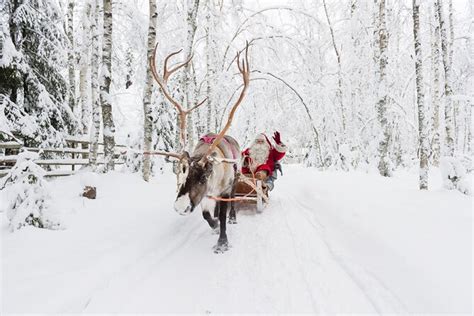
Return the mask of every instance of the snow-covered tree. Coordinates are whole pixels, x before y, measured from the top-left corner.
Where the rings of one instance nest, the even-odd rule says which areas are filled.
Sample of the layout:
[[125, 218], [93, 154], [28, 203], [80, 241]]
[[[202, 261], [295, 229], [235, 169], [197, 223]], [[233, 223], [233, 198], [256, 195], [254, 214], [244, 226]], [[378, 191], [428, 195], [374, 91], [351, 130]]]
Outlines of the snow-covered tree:
[[76, 66], [74, 34], [74, 16], [75, 0], [68, 0], [67, 11], [67, 27], [68, 49], [67, 53], [68, 57], [68, 93], [68, 101], [70, 109], [74, 112], [76, 105], [76, 88], [75, 71]]
[[21, 0], [17, 1], [3, 1], [0, 5], [1, 23], [1, 32], [4, 43], [2, 59], [0, 61], [0, 94], [7, 105], [4, 109], [4, 114], [11, 123], [12, 133], [26, 144], [33, 145], [61, 143], [64, 133], [73, 131], [77, 125], [77, 121], [67, 103], [68, 82], [65, 77], [67, 41], [63, 27], [61, 11], [56, 2], [40, 0], [34, 1]]
[[436, 6], [438, 22], [440, 26], [442, 57], [444, 72], [444, 101], [445, 138], [446, 139], [445, 146], [445, 156], [454, 156], [454, 127], [453, 114], [452, 97], [453, 93], [452, 89], [451, 74], [452, 71], [450, 62], [449, 51], [449, 40], [447, 36], [447, 28], [443, 8], [443, 4], [442, 0], [436, 0]]
[[443, 186], [447, 189], [452, 190], [454, 189], [459, 191], [464, 194], [468, 195], [472, 195], [472, 177], [468, 174], [466, 169], [462, 163], [457, 159], [453, 157], [443, 157], [440, 162], [440, 168], [443, 182]]
[[[153, 84], [154, 80], [151, 67], [148, 66], [150, 58], [152, 58], [155, 46], [156, 38], [156, 33], [157, 11], [156, 0], [149, 0], [149, 22], [148, 35], [147, 58], [145, 61], [147, 70], [146, 77], [145, 90], [143, 96], [144, 138], [143, 150], [147, 152], [151, 151], [153, 131], [153, 119], [152, 98]], [[143, 155], [143, 179], [149, 182], [151, 170], [151, 159], [150, 155]]]
[[415, 59], [416, 81], [416, 90], [418, 110], [418, 129], [420, 169], [419, 172], [419, 185], [420, 189], [424, 190], [428, 189], [428, 139], [427, 126], [425, 116], [424, 89], [422, 55], [420, 39], [420, 18], [419, 14], [420, 8], [419, 0], [413, 0], [412, 4], [413, 16], [413, 27], [414, 39]]
[[436, 6], [433, 6], [433, 16], [432, 23], [433, 25], [431, 33], [431, 74], [432, 78], [431, 87], [432, 90], [431, 101], [433, 109], [432, 130], [433, 135], [431, 149], [432, 147], [432, 161], [433, 165], [438, 166], [441, 153], [440, 134], [440, 105], [441, 101], [440, 90], [440, 73], [439, 69], [440, 65], [440, 33], [439, 20], [437, 16], [438, 12]]
[[[134, 173], [142, 171], [143, 173], [143, 157], [140, 153], [143, 149], [143, 136], [141, 131], [138, 133], [128, 134], [125, 143], [126, 146], [131, 149], [126, 152], [125, 159], [125, 169], [130, 172], [134, 172]], [[151, 175], [151, 169], [150, 172]]]
[[28, 225], [31, 225], [40, 228], [54, 229], [59, 227], [59, 223], [51, 213], [51, 201], [48, 184], [44, 178], [45, 172], [42, 168], [34, 163], [34, 160], [39, 158], [38, 154], [30, 152], [23, 152], [18, 155], [16, 164], [2, 182], [2, 189], [7, 197], [8, 205], [6, 206], [7, 216], [11, 230], [16, 230]]
[[113, 115], [112, 99], [110, 92], [112, 77], [112, 14], [113, 7], [112, 4], [112, 0], [104, 0], [103, 3], [104, 18], [103, 27], [104, 31], [103, 35], [102, 54], [102, 62], [100, 84], [100, 98], [102, 111], [103, 127], [104, 151], [104, 171], [114, 170], [115, 166], [114, 160], [115, 140], [115, 125]]
[[101, 112], [99, 93], [99, 67], [101, 55], [99, 37], [99, 21], [101, 5], [100, 7], [100, 0], [93, 0], [92, 5], [94, 9], [92, 18], [91, 19], [91, 31], [92, 35], [91, 40], [92, 51], [91, 58], [91, 96], [92, 114], [91, 135], [90, 139], [91, 141], [89, 157], [89, 163], [95, 171], [97, 168], [98, 145], [100, 134]]
[[[187, 8], [186, 21], [187, 30], [185, 50], [184, 51], [185, 58], [188, 59], [192, 54], [197, 26], [197, 17], [199, 9], [200, 0], [187, 0], [186, 3]], [[196, 74], [192, 67], [192, 62], [187, 64], [184, 68], [182, 80], [182, 89], [184, 96], [184, 103], [186, 108], [190, 108], [196, 104], [196, 91], [194, 86]], [[187, 120], [188, 124], [187, 129], [188, 150], [192, 150], [194, 146], [194, 113], [192, 112], [188, 114]]]
[[88, 0], [85, 4], [81, 26], [82, 38], [80, 45], [79, 64], [80, 68], [79, 81], [79, 99], [76, 105], [80, 105], [80, 115], [81, 127], [79, 132], [84, 135], [88, 135], [91, 118], [91, 105], [89, 97], [90, 85], [90, 75], [91, 53], [90, 55], [91, 47], [91, 17], [92, 5]]
[[388, 98], [387, 73], [388, 53], [387, 49], [388, 43], [388, 35], [386, 25], [386, 4], [385, 0], [379, 0], [378, 3], [379, 8], [377, 20], [378, 43], [379, 47], [378, 58], [379, 67], [377, 75], [378, 85], [377, 94], [378, 92], [378, 98], [376, 106], [378, 119], [382, 130], [378, 147], [379, 157], [378, 169], [382, 176], [391, 176], [391, 164], [389, 156], [389, 142], [391, 137], [388, 115], [388, 106], [389, 102]]

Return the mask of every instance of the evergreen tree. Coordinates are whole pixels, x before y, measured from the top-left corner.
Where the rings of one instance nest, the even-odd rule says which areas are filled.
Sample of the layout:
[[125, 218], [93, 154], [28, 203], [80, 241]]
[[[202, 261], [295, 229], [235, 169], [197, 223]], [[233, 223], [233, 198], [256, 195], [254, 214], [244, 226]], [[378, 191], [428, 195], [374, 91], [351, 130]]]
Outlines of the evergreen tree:
[[11, 129], [13, 134], [24, 141], [25, 145], [40, 145], [52, 144], [62, 142], [64, 133], [73, 131], [78, 123], [66, 102], [68, 83], [64, 75], [66, 66], [64, 53], [67, 46], [67, 39], [64, 32], [60, 8], [55, 2], [42, 0], [33, 1], [23, 0], [9, 0], [0, 4], [3, 45], [2, 57], [0, 61], [0, 94], [5, 105], [3, 114], [11, 123]]

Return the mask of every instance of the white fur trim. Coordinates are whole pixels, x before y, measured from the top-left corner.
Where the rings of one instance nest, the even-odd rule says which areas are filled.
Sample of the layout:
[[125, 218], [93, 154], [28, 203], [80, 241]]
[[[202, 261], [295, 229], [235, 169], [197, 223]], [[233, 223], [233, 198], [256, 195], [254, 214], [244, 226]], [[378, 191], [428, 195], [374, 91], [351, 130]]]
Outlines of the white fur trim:
[[282, 153], [286, 153], [287, 149], [287, 146], [285, 144], [281, 143], [279, 144], [275, 144], [274, 148], [279, 152]]
[[266, 142], [266, 138], [264, 134], [262, 133], [261, 133], [257, 135], [254, 141], [259, 140], [265, 140]]

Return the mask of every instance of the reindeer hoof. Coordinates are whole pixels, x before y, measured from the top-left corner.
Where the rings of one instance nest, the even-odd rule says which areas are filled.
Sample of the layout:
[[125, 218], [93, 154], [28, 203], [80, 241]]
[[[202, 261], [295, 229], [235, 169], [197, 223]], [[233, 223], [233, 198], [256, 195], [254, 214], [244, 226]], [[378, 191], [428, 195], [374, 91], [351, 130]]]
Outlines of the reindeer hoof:
[[237, 222], [236, 218], [229, 218], [228, 223], [229, 224], [237, 224]]
[[224, 242], [218, 242], [218, 244], [213, 247], [214, 253], [218, 254], [219, 253], [223, 253], [230, 249], [228, 242], [226, 241]]

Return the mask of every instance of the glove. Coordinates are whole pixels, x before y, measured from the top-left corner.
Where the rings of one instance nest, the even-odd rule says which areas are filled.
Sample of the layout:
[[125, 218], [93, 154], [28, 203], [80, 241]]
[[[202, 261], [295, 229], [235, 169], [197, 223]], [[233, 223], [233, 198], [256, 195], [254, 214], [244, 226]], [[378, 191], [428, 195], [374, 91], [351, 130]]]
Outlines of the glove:
[[280, 134], [277, 130], [276, 132], [275, 130], [273, 138], [276, 144], [281, 144], [281, 141]]

